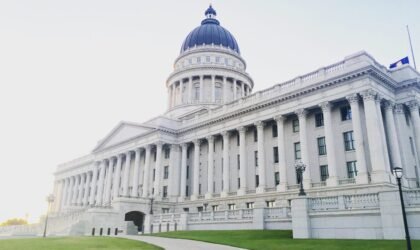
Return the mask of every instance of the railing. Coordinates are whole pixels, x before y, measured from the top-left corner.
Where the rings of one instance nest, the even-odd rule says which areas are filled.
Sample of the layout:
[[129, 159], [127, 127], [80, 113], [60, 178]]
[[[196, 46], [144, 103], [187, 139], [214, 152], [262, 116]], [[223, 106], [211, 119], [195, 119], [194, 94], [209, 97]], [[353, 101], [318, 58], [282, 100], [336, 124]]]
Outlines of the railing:
[[347, 209], [371, 208], [378, 208], [379, 206], [379, 199], [378, 194], [361, 194], [357, 195], [345, 195], [344, 198], [344, 207]]
[[313, 183], [310, 185], [313, 187], [322, 187], [326, 186], [326, 182], [325, 181], [321, 181], [323, 182]]
[[298, 189], [300, 188], [300, 185], [298, 184], [294, 184], [296, 185], [288, 185], [287, 187], [289, 190]]
[[407, 205], [408, 206], [420, 205], [420, 190], [413, 190], [409, 191], [406, 191], [404, 192], [405, 202]]
[[256, 190], [248, 190], [247, 189], [246, 194], [255, 194], [256, 192]]
[[324, 210], [339, 209], [338, 196], [334, 196], [336, 197], [329, 197], [315, 198], [311, 198], [309, 201], [311, 211], [312, 210], [318, 211], [320, 210]]
[[265, 191], [268, 192], [272, 192], [276, 191], [276, 187], [271, 187], [273, 188], [265, 188]]
[[219, 198], [220, 197], [220, 193], [218, 194], [213, 194], [213, 198]]
[[204, 199], [206, 197], [203, 195], [199, 195], [198, 194], [197, 199]]
[[237, 192], [228, 192], [228, 196], [236, 196], [237, 194]]
[[265, 208], [264, 211], [264, 219], [280, 219], [289, 218], [290, 216], [290, 207], [275, 207], [271, 208]]
[[339, 185], [355, 184], [356, 183], [354, 178], [346, 178], [348, 179], [343, 179], [339, 180]]

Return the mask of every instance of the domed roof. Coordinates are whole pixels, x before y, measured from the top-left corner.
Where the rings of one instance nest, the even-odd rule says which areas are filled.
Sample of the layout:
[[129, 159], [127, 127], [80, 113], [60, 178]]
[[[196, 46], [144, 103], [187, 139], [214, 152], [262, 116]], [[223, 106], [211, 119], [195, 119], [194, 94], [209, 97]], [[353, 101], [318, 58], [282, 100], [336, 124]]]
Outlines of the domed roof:
[[202, 21], [200, 26], [191, 31], [184, 41], [181, 48], [181, 53], [182, 53], [190, 48], [197, 46], [214, 44], [215, 45], [220, 45], [235, 51], [240, 54], [239, 47], [233, 35], [227, 30], [220, 25], [219, 21], [214, 18], [216, 16], [216, 12], [211, 5], [205, 12], [206, 18]]

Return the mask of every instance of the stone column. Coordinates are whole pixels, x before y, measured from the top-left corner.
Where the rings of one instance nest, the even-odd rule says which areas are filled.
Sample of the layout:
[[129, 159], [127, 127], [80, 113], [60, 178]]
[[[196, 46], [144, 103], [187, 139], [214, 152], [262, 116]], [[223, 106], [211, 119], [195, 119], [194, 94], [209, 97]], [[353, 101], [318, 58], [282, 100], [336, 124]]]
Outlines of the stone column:
[[88, 173], [87, 171], [86, 176], [86, 180], [84, 194], [83, 202], [83, 206], [87, 206], [88, 205], [88, 201], [89, 193], [90, 189], [89, 188], [92, 180], [92, 176], [89, 171]]
[[155, 172], [154, 191], [154, 197], [161, 197], [160, 189], [161, 173], [161, 159], [163, 142], [157, 142], [156, 145], [156, 153]]
[[227, 80], [225, 76], [223, 76], [223, 100], [225, 104], [228, 100], [228, 91]]
[[70, 179], [66, 178], [64, 180], [64, 186], [62, 191], [61, 204], [62, 204], [61, 207], [63, 207], [67, 205], [67, 200], [68, 194], [67, 194], [68, 192], [69, 180]]
[[204, 100], [204, 88], [203, 75], [200, 75], [200, 94], [199, 98], [200, 102], [203, 102]]
[[[420, 155], [420, 124], [419, 109], [419, 105], [417, 101], [414, 100], [407, 103], [408, 108], [409, 107], [412, 123], [414, 129], [415, 141], [417, 151], [417, 155]], [[420, 162], [420, 159], [418, 159], [416, 160]]]
[[214, 138], [212, 135], [207, 137], [208, 145], [208, 151], [207, 178], [207, 193], [205, 194], [205, 198], [208, 199], [212, 198], [213, 194], [214, 182], [214, 173], [213, 169], [214, 165]]
[[245, 86], [244, 82], [241, 82], [241, 97], [245, 97]]
[[192, 200], [194, 200], [198, 198], [199, 192], [199, 180], [200, 174], [199, 176], [200, 166], [200, 140], [197, 139], [193, 141], [194, 145], [194, 153], [193, 180], [193, 193], [191, 197]]
[[[385, 157], [384, 161], [385, 161], [386, 166], [385, 170], [388, 172], [391, 172], [390, 159], [390, 155], [388, 151], [387, 140], [385, 132], [384, 122], [382, 114], [381, 106], [382, 96], [378, 95], [377, 94], [375, 101], [375, 103], [379, 120], [378, 119], [379, 125], [380, 131], [379, 131], [381, 135], [380, 138], [382, 142], [382, 150], [384, 151], [383, 153]], [[393, 178], [395, 177], [390, 177]]]
[[111, 203], [111, 190], [112, 182], [113, 164], [113, 159], [111, 156], [108, 161], [108, 169], [106, 174], [105, 195], [104, 202], [107, 206], [108, 205]]
[[80, 181], [79, 190], [78, 194], [77, 205], [81, 206], [82, 204], [83, 195], [83, 191], [86, 180], [86, 176], [85, 174], [81, 174], [80, 177]]
[[70, 183], [68, 188], [68, 192], [67, 205], [70, 206], [72, 205], [72, 201], [74, 193], [75, 178], [76, 177], [73, 176], [69, 177], [70, 181]]
[[325, 102], [320, 104], [321, 109], [322, 107], [324, 122], [324, 133], [326, 146], [328, 166], [328, 170], [329, 176], [326, 182], [327, 186], [338, 186], [338, 176], [337, 172], [338, 172], [337, 168], [338, 168], [336, 157], [334, 141], [334, 137], [333, 130], [334, 132], [333, 124], [331, 116], [331, 110], [332, 106], [330, 102]]
[[89, 198], [89, 203], [91, 206], [95, 204], [95, 193], [97, 186], [98, 168], [98, 163], [95, 163], [93, 167], [93, 172], [91, 186]]
[[182, 201], [186, 194], [186, 190], [187, 174], [187, 154], [188, 146], [186, 143], [182, 143], [184, 144], [181, 144], [181, 152], [182, 150], [181, 157], [181, 180], [180, 193], [181, 201]]
[[140, 156], [141, 150], [142, 149], [139, 148], [135, 149], [135, 156], [133, 174], [132, 180], [133, 186], [131, 194], [131, 197], [138, 197], [139, 195], [138, 191], [139, 181], [140, 162]]
[[239, 174], [240, 180], [240, 187], [238, 190], [237, 194], [240, 195], [245, 195], [247, 190], [247, 170], [246, 149], [246, 128], [241, 126], [238, 130], [239, 134], [239, 141], [240, 145], [239, 146], [240, 160], [239, 164], [240, 164]]
[[143, 190], [142, 197], [146, 198], [149, 197], [149, 187], [150, 169], [150, 163], [151, 149], [151, 145], [146, 145], [145, 150], [145, 162], [143, 180]]
[[128, 151], [125, 155], [125, 164], [124, 168], [122, 185], [123, 187], [123, 194], [121, 194], [125, 197], [129, 196], [129, 179], [131, 160], [131, 151]]
[[385, 119], [387, 130], [386, 129], [388, 139], [389, 141], [389, 145], [391, 153], [391, 166], [392, 168], [397, 167], [401, 167], [402, 165], [402, 161], [400, 151], [400, 146], [397, 134], [394, 115], [393, 111], [394, 107], [394, 104], [389, 101], [388, 101], [386, 102], [385, 103]]
[[192, 75], [189, 79], [188, 86], [188, 102], [191, 103], [192, 103], [192, 91], [193, 79]]
[[212, 102], [215, 102], [215, 75], [211, 75], [212, 85], [211, 85], [212, 87], [211, 90], [212, 88], [211, 93], [211, 98]]
[[180, 171], [181, 171], [180, 167], [181, 163], [180, 154], [180, 146], [176, 144], [172, 144], [171, 147], [170, 155], [169, 186], [168, 185], [169, 195], [172, 197], [177, 197], [179, 196], [180, 184], [180, 178], [181, 174]]
[[121, 175], [121, 171], [122, 159], [123, 155], [121, 154], [117, 156], [117, 165], [116, 163], [114, 178], [112, 190], [113, 192], [113, 199], [116, 199], [120, 194], [120, 189]]
[[257, 130], [257, 135], [258, 143], [257, 141], [258, 155], [258, 169], [259, 181], [259, 185], [256, 189], [257, 194], [258, 193], [262, 193], [265, 191], [266, 185], [265, 159], [264, 138], [264, 123], [261, 121], [259, 121], [254, 124], [256, 126]]
[[276, 125], [277, 123], [278, 145], [278, 160], [279, 160], [278, 164], [278, 168], [280, 180], [280, 184], [277, 187], [277, 191], [286, 191], [287, 189], [287, 167], [285, 155], [285, 149], [284, 128], [284, 122], [286, 118], [285, 116], [280, 115], [275, 117]]
[[100, 165], [100, 169], [98, 185], [98, 189], [96, 199], [96, 205], [102, 205], [103, 203], [103, 196], [104, 184], [105, 166], [105, 160], [103, 160]]
[[376, 106], [375, 102], [376, 92], [372, 90], [366, 90], [361, 93], [363, 99], [365, 111], [366, 122], [368, 142], [370, 155], [372, 166], [372, 173], [371, 177], [373, 182], [377, 183], [384, 182], [389, 182], [390, 180], [385, 168], [386, 167], [385, 158], [382, 142], [380, 128], [379, 117]]
[[364, 142], [364, 138], [362, 130], [361, 118], [360, 117], [359, 98], [357, 94], [352, 94], [346, 97], [351, 106], [353, 131], [355, 143], [355, 148], [357, 160], [357, 170], [358, 172], [356, 178], [356, 184], [368, 184], [368, 171], [366, 161]]
[[306, 126], [306, 122], [307, 110], [303, 109], [300, 109], [295, 112], [298, 116], [299, 120], [299, 135], [300, 139], [301, 155], [301, 160], [306, 166], [306, 170], [304, 171], [303, 178], [303, 184], [305, 189], [310, 189], [311, 187], [311, 167], [309, 164], [307, 138]]
[[73, 191], [71, 203], [73, 206], [76, 205], [77, 201], [78, 191], [79, 179], [79, 175], [75, 175], [74, 178], [74, 184], [72, 189]]
[[221, 194], [221, 197], [227, 197], [230, 190], [230, 184], [229, 180], [230, 176], [229, 169], [230, 169], [229, 158], [229, 138], [230, 134], [228, 131], [224, 131], [223, 133], [222, 131], [223, 143], [223, 164], [222, 168], [223, 174], [223, 186]]
[[237, 98], [237, 80], [235, 79], [234, 78], [232, 83], [234, 95], [234, 100], [238, 99]]
[[183, 104], [183, 81], [182, 79], [178, 82], [180, 82], [180, 87], [178, 88], [180, 88], [179, 92], [179, 96], [180, 102], [178, 103]]

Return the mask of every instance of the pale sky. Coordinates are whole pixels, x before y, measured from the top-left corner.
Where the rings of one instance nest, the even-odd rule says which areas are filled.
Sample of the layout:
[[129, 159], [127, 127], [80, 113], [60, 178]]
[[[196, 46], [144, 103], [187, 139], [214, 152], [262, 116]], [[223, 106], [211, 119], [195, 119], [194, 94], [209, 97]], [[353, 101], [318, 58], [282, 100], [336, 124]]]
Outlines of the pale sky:
[[[165, 111], [167, 103], [165, 84], [184, 39], [191, 30], [200, 24], [210, 0], [171, 1], [79, 0], [64, 1], [60, 0], [2, 0], [0, 7], [0, 222], [12, 217], [23, 217], [28, 214], [31, 221], [35, 221], [46, 209], [45, 197], [52, 192], [53, 176], [57, 164], [88, 154], [100, 139], [122, 120], [137, 122], [143, 122]], [[361, 50], [365, 50], [386, 66], [410, 54], [405, 24], [409, 24], [417, 59], [420, 68], [420, 1], [416, 0], [300, 1], [275, 1], [215, 0], [211, 3], [217, 11], [219, 22], [235, 36], [255, 84], [254, 92], [341, 60], [346, 56]]]

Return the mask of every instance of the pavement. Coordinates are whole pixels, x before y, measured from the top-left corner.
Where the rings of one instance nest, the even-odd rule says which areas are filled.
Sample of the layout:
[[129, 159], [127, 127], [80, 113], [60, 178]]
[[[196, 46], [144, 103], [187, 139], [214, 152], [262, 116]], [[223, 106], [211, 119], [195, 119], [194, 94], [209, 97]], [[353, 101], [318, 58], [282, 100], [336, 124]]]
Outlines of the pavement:
[[166, 238], [160, 237], [146, 236], [127, 235], [123, 236], [118, 236], [127, 239], [137, 240], [145, 242], [162, 247], [166, 250], [244, 250], [244, 249], [228, 246], [210, 243], [198, 241], [181, 239]]

